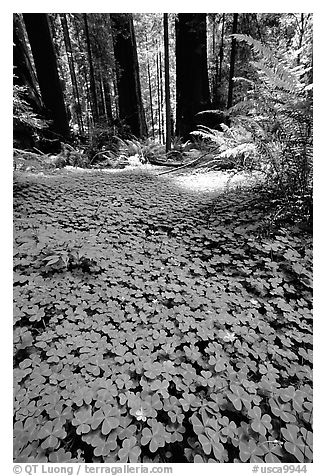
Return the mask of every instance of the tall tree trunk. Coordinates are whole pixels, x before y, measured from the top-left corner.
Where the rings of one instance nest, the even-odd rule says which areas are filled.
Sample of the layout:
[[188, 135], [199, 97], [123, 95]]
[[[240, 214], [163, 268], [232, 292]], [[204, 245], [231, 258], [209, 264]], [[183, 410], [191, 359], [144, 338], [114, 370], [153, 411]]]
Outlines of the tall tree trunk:
[[94, 68], [91, 49], [91, 44], [89, 35], [89, 31], [87, 18], [87, 14], [85, 12], [83, 15], [84, 17], [85, 33], [89, 66], [90, 82], [91, 102], [91, 106], [94, 124], [98, 122], [99, 117], [98, 116], [98, 108], [96, 90], [96, 86]]
[[161, 51], [159, 51], [159, 61], [160, 81], [160, 96], [161, 102], [160, 107], [161, 117], [162, 131], [162, 135], [163, 145], [165, 142], [164, 121], [164, 104], [163, 87], [163, 83], [162, 64], [162, 58]]
[[223, 12], [222, 23], [222, 28], [221, 41], [219, 57], [220, 57], [219, 77], [219, 83], [221, 83], [222, 79], [222, 66], [224, 54], [224, 42], [225, 24], [225, 15]]
[[105, 107], [106, 114], [108, 125], [112, 125], [113, 120], [112, 109], [112, 103], [110, 89], [109, 82], [109, 78], [107, 75], [106, 77], [102, 79], [103, 83], [103, 88]]
[[37, 88], [37, 79], [34, 72], [25, 39], [22, 22], [18, 14], [13, 14], [13, 57], [14, 74], [13, 83], [19, 86], [26, 86], [29, 101], [35, 112], [40, 113], [43, 107], [42, 100]]
[[[228, 110], [231, 106], [232, 108], [233, 94], [233, 87], [234, 83], [233, 80], [235, 67], [236, 47], [236, 41], [234, 37], [232, 37], [231, 47], [230, 64], [229, 82], [227, 106]], [[232, 34], [236, 34], [237, 31], [238, 13], [234, 13], [233, 18]]]
[[47, 14], [39, 13], [28, 13], [23, 15], [26, 28], [32, 52], [42, 98], [45, 106], [49, 112], [49, 115], [53, 122], [50, 127], [51, 130], [64, 138], [69, 138], [70, 132], [64, 100], [63, 94], [58, 73], [57, 64], [53, 43], [50, 32], [49, 23]]
[[151, 78], [150, 67], [148, 59], [147, 60], [147, 64], [148, 82], [149, 89], [150, 105], [151, 121], [152, 131], [152, 135], [155, 140], [154, 120], [153, 107], [152, 89], [151, 82]]
[[[218, 109], [220, 104], [220, 100], [218, 92], [219, 80], [220, 68], [219, 70], [220, 60], [220, 53], [217, 47], [217, 34], [216, 19], [217, 15], [215, 15], [213, 21], [213, 52], [214, 64], [213, 79], [212, 84], [213, 82], [212, 101], [212, 106]], [[219, 15], [218, 25], [220, 24], [221, 18]]]
[[206, 14], [198, 13], [185, 14], [179, 14], [176, 23], [176, 130], [176, 134], [182, 137], [186, 140], [190, 138], [190, 132], [196, 128], [195, 114], [199, 112], [210, 108], [208, 74], [207, 67], [206, 26]]
[[151, 121], [152, 131], [152, 135], [155, 140], [154, 116], [153, 111], [153, 100], [151, 78], [151, 74], [149, 61], [148, 50], [148, 40], [147, 35], [145, 32], [146, 48], [146, 55], [147, 65], [148, 85], [149, 89], [150, 105]]
[[70, 74], [74, 93], [75, 104], [73, 105], [76, 112], [77, 121], [79, 130], [82, 133], [84, 133], [84, 127], [82, 117], [82, 111], [77, 81], [76, 77], [75, 66], [73, 57], [73, 53], [70, 38], [69, 31], [67, 21], [66, 14], [60, 14], [62, 27], [65, 45], [67, 55]]
[[103, 82], [102, 67], [101, 69], [101, 65], [98, 69], [98, 82], [97, 82], [99, 87], [98, 89], [100, 93], [100, 101], [98, 101], [99, 111], [99, 119], [100, 121], [104, 119], [107, 124], [108, 122], [105, 100]]
[[147, 137], [147, 130], [144, 109], [142, 104], [138, 60], [135, 35], [132, 14], [120, 13], [110, 14], [114, 40], [114, 53], [117, 65], [117, 82], [119, 98], [119, 111], [120, 119], [125, 121], [130, 128], [131, 133], [137, 137]]
[[165, 93], [166, 115], [166, 152], [169, 152], [171, 149], [171, 112], [170, 95], [170, 91], [169, 60], [169, 45], [168, 22], [168, 14], [164, 12], [163, 16], [164, 30], [164, 47], [165, 57], [164, 55], [165, 61]]
[[157, 83], [157, 110], [159, 131], [159, 142], [161, 142], [161, 135], [162, 137], [161, 130], [161, 115], [160, 106], [161, 102], [160, 97], [160, 79], [159, 68], [159, 64], [158, 51], [156, 54], [156, 63]]

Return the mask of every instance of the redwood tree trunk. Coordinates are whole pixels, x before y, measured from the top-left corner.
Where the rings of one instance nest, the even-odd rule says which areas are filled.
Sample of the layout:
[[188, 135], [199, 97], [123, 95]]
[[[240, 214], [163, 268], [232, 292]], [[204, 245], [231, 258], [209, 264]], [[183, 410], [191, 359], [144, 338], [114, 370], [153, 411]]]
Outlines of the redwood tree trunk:
[[176, 23], [176, 130], [176, 134], [180, 136], [185, 140], [190, 138], [189, 133], [195, 129], [195, 114], [199, 112], [210, 108], [209, 91], [209, 85], [207, 67], [206, 24], [206, 14], [198, 13], [188, 13], [186, 14], [179, 14]]
[[70, 74], [74, 95], [75, 104], [73, 104], [76, 114], [78, 124], [79, 132], [84, 134], [84, 128], [82, 116], [82, 112], [79, 94], [78, 85], [76, 77], [75, 67], [72, 48], [70, 38], [66, 14], [61, 14], [60, 16], [64, 39], [68, 62]]
[[[228, 93], [228, 97], [227, 108], [228, 108], [232, 107], [233, 97], [233, 80], [235, 67], [236, 47], [236, 41], [234, 37], [232, 37], [231, 49], [230, 62], [229, 85]], [[236, 34], [237, 31], [238, 13], [233, 14], [233, 21], [232, 34]]]
[[19, 15], [14, 13], [13, 20], [13, 57], [14, 75], [13, 82], [15, 85], [27, 87], [28, 98], [31, 105], [36, 112], [40, 113], [42, 109], [42, 101], [37, 89], [37, 80], [32, 66], [25, 39], [23, 29]]
[[91, 104], [92, 113], [94, 124], [98, 122], [99, 117], [98, 111], [98, 107], [96, 91], [96, 86], [94, 68], [92, 55], [90, 39], [89, 32], [87, 17], [87, 13], [84, 13], [84, 17], [85, 33], [87, 49], [89, 67], [90, 81]]
[[161, 142], [161, 135], [162, 137], [161, 130], [161, 113], [160, 106], [161, 102], [160, 97], [160, 79], [159, 68], [159, 64], [158, 51], [156, 54], [156, 66], [157, 86], [157, 110], [158, 122], [159, 142]]
[[164, 25], [164, 52], [165, 52], [164, 56], [165, 84], [165, 93], [166, 115], [166, 152], [169, 152], [171, 148], [171, 116], [170, 93], [170, 87], [169, 64], [169, 45], [168, 22], [168, 14], [164, 13], [163, 19]]
[[222, 27], [221, 42], [219, 56], [220, 61], [219, 70], [219, 83], [221, 83], [222, 79], [222, 67], [224, 52], [224, 41], [225, 23], [225, 13], [223, 13], [222, 22]]
[[34, 60], [39, 85], [43, 102], [49, 114], [49, 117], [53, 122], [50, 127], [52, 131], [64, 138], [68, 138], [70, 134], [63, 94], [57, 68], [57, 63], [47, 15], [43, 13], [28, 13], [23, 15], [26, 28]]
[[117, 83], [119, 99], [119, 116], [130, 128], [131, 133], [137, 137], [147, 137], [147, 130], [144, 109], [142, 104], [138, 61], [134, 28], [133, 23], [132, 14], [122, 13], [110, 14], [114, 40], [114, 53], [117, 66]]

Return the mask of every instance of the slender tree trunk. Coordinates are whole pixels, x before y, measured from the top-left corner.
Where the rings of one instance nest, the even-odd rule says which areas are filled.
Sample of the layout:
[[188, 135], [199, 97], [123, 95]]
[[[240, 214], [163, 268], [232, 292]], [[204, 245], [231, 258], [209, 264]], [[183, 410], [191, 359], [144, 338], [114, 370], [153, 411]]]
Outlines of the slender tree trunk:
[[164, 13], [163, 17], [164, 29], [164, 50], [165, 56], [164, 54], [165, 62], [165, 93], [166, 115], [166, 152], [169, 152], [171, 149], [171, 113], [170, 94], [170, 90], [169, 59], [169, 45], [168, 22], [168, 14]]
[[66, 14], [60, 14], [61, 20], [65, 45], [67, 55], [70, 74], [74, 93], [74, 97], [76, 104], [74, 104], [76, 111], [77, 120], [79, 131], [84, 134], [84, 128], [81, 110], [82, 112], [81, 106], [78, 87], [76, 76], [75, 68], [72, 49], [69, 32], [67, 21]]
[[262, 41], [262, 35], [260, 29], [258, 18], [256, 13], [252, 15], [254, 16], [252, 17], [254, 17], [257, 30], [259, 40]]
[[[220, 60], [219, 54], [217, 46], [216, 22], [216, 16], [214, 16], [213, 33], [213, 52], [214, 64], [213, 83], [213, 87], [212, 102], [215, 108], [219, 108], [219, 97], [218, 92], [219, 76], [220, 72], [219, 68]], [[221, 16], [220, 18], [219, 16], [218, 25], [219, 25]]]
[[107, 77], [102, 80], [103, 81], [102, 86], [103, 86], [104, 100], [106, 114], [108, 125], [112, 125], [113, 120], [112, 109], [112, 103], [110, 89], [110, 85], [109, 87], [110, 82], [108, 77]]
[[[232, 108], [233, 94], [233, 87], [234, 83], [233, 80], [235, 67], [236, 47], [236, 41], [234, 37], [232, 37], [231, 47], [230, 64], [229, 85], [227, 106], [228, 110], [231, 106]], [[237, 31], [238, 13], [233, 14], [233, 19], [232, 34], [236, 34]]]
[[49, 110], [49, 115], [53, 122], [50, 128], [54, 132], [64, 138], [69, 138], [70, 134], [63, 94], [58, 73], [57, 64], [54, 47], [50, 31], [48, 18], [47, 14], [39, 13], [28, 13], [23, 15], [26, 28], [29, 39], [32, 52], [42, 98], [45, 106]]
[[30, 104], [36, 112], [40, 113], [43, 107], [42, 100], [37, 87], [37, 78], [34, 72], [29, 53], [27, 47], [24, 34], [22, 22], [18, 14], [13, 14], [13, 41], [14, 45], [13, 48], [13, 57], [14, 75], [13, 84], [20, 86], [25, 86], [29, 89], [27, 91]]
[[141, 95], [139, 72], [139, 68], [135, 35], [132, 14], [120, 13], [110, 14], [114, 40], [114, 53], [117, 65], [117, 82], [119, 97], [119, 114], [121, 119], [125, 121], [130, 128], [131, 133], [137, 137], [147, 137], [147, 129], [144, 110]]
[[152, 89], [151, 82], [151, 77], [149, 61], [147, 59], [147, 65], [148, 81], [149, 89], [150, 105], [151, 121], [152, 131], [152, 135], [155, 140], [154, 120], [153, 107]]
[[148, 43], [147, 34], [145, 34], [146, 36], [146, 53], [147, 65], [148, 83], [149, 89], [150, 105], [151, 121], [152, 131], [152, 135], [155, 140], [154, 118], [153, 109], [153, 98], [152, 94], [151, 75], [150, 66], [149, 62], [148, 51]]
[[98, 123], [98, 108], [96, 90], [96, 85], [95, 78], [93, 61], [92, 56], [90, 39], [89, 35], [89, 31], [87, 18], [87, 14], [85, 12], [83, 15], [84, 17], [85, 33], [89, 66], [90, 82], [91, 102], [91, 106], [94, 124]]
[[207, 65], [206, 26], [206, 14], [198, 13], [185, 14], [179, 14], [176, 23], [176, 132], [181, 137], [186, 140], [191, 138], [190, 134], [196, 127], [196, 120], [195, 115], [199, 112], [210, 108], [210, 101]]
[[159, 65], [158, 53], [157, 51], [156, 58], [156, 62], [157, 82], [157, 113], [158, 117], [159, 133], [159, 142], [161, 142], [161, 117], [160, 106], [161, 102], [160, 97], [160, 84]]
[[[89, 87], [87, 70], [87, 66], [85, 61], [83, 61], [82, 64], [79, 64], [79, 72], [82, 77], [79, 81], [79, 89], [81, 92], [80, 99], [82, 104], [82, 108], [81, 113], [84, 113], [86, 118], [86, 127], [87, 131], [90, 131], [90, 122], [89, 113], [91, 106], [91, 95]], [[79, 51], [84, 51], [84, 45], [80, 37], [81, 28], [76, 19], [76, 15], [72, 16], [72, 21], [74, 25], [78, 47]], [[83, 18], [79, 21], [83, 22]]]
[[[305, 14], [301, 13], [299, 29], [299, 36], [298, 49], [300, 50], [302, 46], [304, 34], [304, 15]], [[301, 57], [300, 52], [297, 57], [297, 63], [298, 67], [300, 65]]]
[[163, 145], [165, 142], [165, 135], [164, 128], [165, 130], [164, 123], [164, 102], [163, 87], [163, 83], [162, 64], [162, 58], [161, 51], [159, 51], [159, 60], [160, 80], [160, 96], [161, 102], [160, 107], [161, 117], [162, 131], [162, 135]]
[[108, 119], [107, 114], [105, 100], [103, 82], [102, 67], [101, 69], [101, 65], [98, 69], [98, 82], [100, 95], [99, 108], [99, 120], [104, 119], [106, 123], [108, 123]]
[[223, 12], [222, 22], [222, 26], [221, 43], [219, 56], [220, 56], [219, 76], [219, 83], [221, 83], [222, 79], [222, 66], [224, 54], [224, 42], [225, 24], [225, 15]]

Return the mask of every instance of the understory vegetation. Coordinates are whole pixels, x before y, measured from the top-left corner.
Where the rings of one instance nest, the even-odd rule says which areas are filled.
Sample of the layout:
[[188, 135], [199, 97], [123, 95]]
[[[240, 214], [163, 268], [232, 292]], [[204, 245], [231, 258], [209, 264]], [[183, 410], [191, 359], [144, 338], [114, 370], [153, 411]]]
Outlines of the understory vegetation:
[[14, 181], [14, 320], [14, 457], [16, 462], [202, 462], [215, 463], [232, 462], [298, 463], [312, 462], [312, 236], [288, 221], [278, 221], [279, 212], [273, 195], [265, 190], [242, 189], [217, 195], [198, 194], [177, 188], [168, 178], [149, 173], [121, 171], [114, 174], [93, 171], [69, 177], [62, 174], [39, 176], [17, 172]]
[[13, 14], [14, 267], [14, 461], [18, 463], [283, 463], [298, 464], [313, 462], [312, 435], [312, 281], [313, 143], [312, 51], [313, 19], [309, 13], [17, 13]]

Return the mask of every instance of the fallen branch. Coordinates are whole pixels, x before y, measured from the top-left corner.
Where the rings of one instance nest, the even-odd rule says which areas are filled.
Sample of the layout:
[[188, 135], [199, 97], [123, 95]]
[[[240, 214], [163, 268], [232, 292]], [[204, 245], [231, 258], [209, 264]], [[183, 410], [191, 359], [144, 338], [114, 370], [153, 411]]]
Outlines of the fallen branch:
[[[111, 150], [102, 150], [104, 151], [100, 151], [93, 156], [90, 162], [91, 165], [93, 161], [97, 156], [98, 156], [102, 154], [109, 153], [114, 153], [112, 154], [117, 155]], [[105, 157], [107, 158], [106, 155]]]
[[181, 166], [174, 168], [174, 169], [162, 172], [159, 174], [157, 175], [161, 175], [169, 173], [185, 168], [198, 162], [204, 157], [219, 149], [219, 145], [212, 150], [209, 151], [205, 153], [193, 160]]
[[44, 156], [44, 155], [48, 155], [44, 153], [35, 147], [32, 148], [40, 154]]

